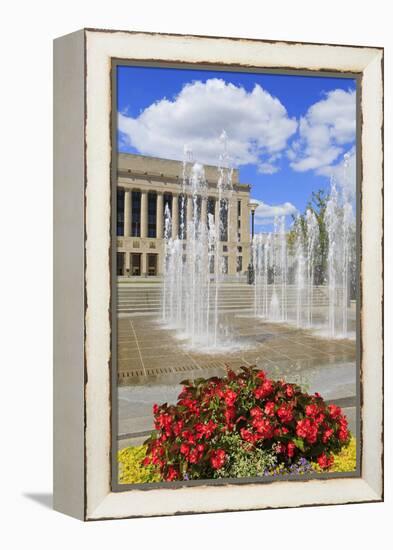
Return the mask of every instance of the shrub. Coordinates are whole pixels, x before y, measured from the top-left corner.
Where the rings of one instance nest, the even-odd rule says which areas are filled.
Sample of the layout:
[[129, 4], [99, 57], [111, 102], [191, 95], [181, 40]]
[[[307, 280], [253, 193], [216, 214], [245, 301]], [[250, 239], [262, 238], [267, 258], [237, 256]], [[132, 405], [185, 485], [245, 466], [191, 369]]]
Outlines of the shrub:
[[[273, 457], [277, 464], [292, 465], [302, 458], [317, 462], [321, 469], [327, 470], [332, 467], [335, 454], [348, 444], [350, 436], [346, 420], [338, 406], [326, 404], [319, 394], [310, 395], [302, 391], [298, 385], [269, 379], [264, 372], [253, 367], [243, 367], [237, 375], [229, 369], [225, 378], [197, 379], [193, 381], [185, 381], [176, 405], [154, 405], [155, 431], [146, 442], [147, 452], [142, 464], [155, 466], [164, 480], [189, 479], [210, 479], [216, 477], [231, 475], [236, 471], [242, 475], [247, 471], [258, 471], [268, 456]], [[234, 446], [235, 442], [242, 443], [235, 458]]]
[[[350, 472], [356, 470], [356, 439], [353, 437], [351, 437], [349, 443], [346, 447], [342, 449], [340, 453], [334, 455], [334, 462], [329, 470], [331, 472]], [[313, 465], [314, 469], [317, 471], [322, 471], [318, 463]]]
[[234, 431], [223, 435], [219, 444], [224, 447], [227, 455], [227, 459], [222, 467], [214, 472], [214, 478], [221, 478], [226, 477], [231, 478], [238, 478], [262, 476], [267, 470], [271, 470], [277, 463], [277, 456], [273, 452], [253, 446], [243, 440], [238, 432]]
[[129, 484], [134, 483], [146, 483], [160, 481], [161, 478], [155, 467], [150, 465], [143, 465], [143, 460], [146, 456], [147, 447], [144, 445], [141, 446], [124, 448], [118, 452], [119, 476], [119, 483]]

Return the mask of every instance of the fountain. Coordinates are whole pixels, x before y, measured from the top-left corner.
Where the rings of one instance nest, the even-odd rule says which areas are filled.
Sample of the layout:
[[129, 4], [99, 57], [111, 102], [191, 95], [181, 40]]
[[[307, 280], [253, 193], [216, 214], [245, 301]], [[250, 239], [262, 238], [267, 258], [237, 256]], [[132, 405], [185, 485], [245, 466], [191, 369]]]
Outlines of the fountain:
[[[355, 234], [353, 210], [347, 191], [349, 185], [342, 185], [339, 190], [333, 177], [325, 213], [325, 227], [327, 242], [326, 268], [322, 285], [315, 285], [315, 268], [320, 252], [320, 229], [318, 220], [314, 212], [309, 207], [303, 218], [298, 217], [294, 222], [293, 233], [293, 242], [288, 247], [284, 216], [275, 218], [273, 232], [255, 235], [252, 245], [253, 263], [255, 272], [254, 301], [254, 315], [270, 321], [295, 324], [297, 327], [322, 330], [329, 338], [347, 337], [349, 332], [348, 323], [349, 290], [355, 263]], [[344, 162], [344, 178], [346, 173], [347, 166]]]
[[218, 202], [214, 215], [207, 212], [206, 205], [208, 188], [203, 165], [193, 161], [191, 151], [186, 148], [183, 165], [182, 190], [179, 215], [180, 221], [179, 235], [172, 234], [172, 217], [169, 205], [165, 205], [165, 253], [164, 278], [162, 296], [162, 321], [167, 325], [176, 329], [177, 333], [188, 340], [190, 347], [222, 348], [228, 341], [228, 328], [222, 325], [219, 313], [220, 290], [226, 271], [226, 266], [220, 242], [226, 239], [228, 212], [228, 205], [232, 192], [232, 171], [227, 150], [227, 137], [224, 131], [221, 136], [223, 152], [220, 156], [218, 170]]

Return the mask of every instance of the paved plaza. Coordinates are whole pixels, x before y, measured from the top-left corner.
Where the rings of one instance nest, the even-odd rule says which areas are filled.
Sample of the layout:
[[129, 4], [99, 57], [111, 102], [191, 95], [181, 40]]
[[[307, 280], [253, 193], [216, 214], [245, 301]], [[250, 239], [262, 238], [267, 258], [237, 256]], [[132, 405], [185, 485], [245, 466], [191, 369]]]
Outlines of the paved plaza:
[[339, 339], [339, 340], [326, 339], [308, 331], [277, 323], [269, 323], [251, 316], [231, 314], [226, 315], [222, 321], [229, 325], [233, 343], [230, 348], [222, 351], [197, 349], [197, 351], [191, 350], [186, 341], [179, 339], [174, 330], [166, 328], [152, 316], [137, 316], [118, 319], [118, 379], [119, 385], [143, 384], [156, 382], [163, 378], [167, 381], [175, 381], [181, 378], [192, 376], [207, 376], [211, 370], [224, 372], [227, 366], [235, 370], [244, 365], [255, 365], [268, 371], [279, 370], [281, 375], [292, 375], [296, 372], [304, 372], [318, 365], [349, 363], [355, 362], [356, 352], [354, 340]]
[[157, 319], [157, 315], [137, 315], [118, 318], [118, 363], [119, 447], [141, 444], [153, 427], [152, 403], [176, 402], [182, 380], [216, 375], [223, 376], [227, 367], [237, 370], [243, 365], [254, 365], [265, 370], [271, 376], [277, 378], [282, 377], [291, 382], [299, 383], [310, 392], [319, 391], [326, 400], [333, 401], [342, 407], [349, 420], [351, 431], [356, 432], [356, 345], [353, 339], [328, 339], [306, 330], [278, 323], [269, 323], [249, 315], [232, 313], [222, 314], [222, 321], [229, 324], [234, 344], [230, 349], [220, 352], [191, 350], [186, 341], [178, 338], [174, 330], [164, 327]]

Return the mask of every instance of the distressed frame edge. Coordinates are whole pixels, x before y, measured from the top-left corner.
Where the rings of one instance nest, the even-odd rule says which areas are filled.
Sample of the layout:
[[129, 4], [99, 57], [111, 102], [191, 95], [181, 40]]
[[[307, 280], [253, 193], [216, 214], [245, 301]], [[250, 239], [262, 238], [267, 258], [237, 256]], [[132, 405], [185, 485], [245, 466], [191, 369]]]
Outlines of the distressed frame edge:
[[54, 325], [53, 332], [54, 347], [53, 352], [53, 506], [55, 510], [82, 520], [86, 518], [85, 455], [85, 425], [84, 396], [85, 376], [84, 369], [85, 265], [84, 231], [85, 143], [85, 32], [81, 30], [53, 40], [53, 108], [54, 130], [53, 155], [53, 253], [54, 257], [53, 316]]
[[[104, 519], [110, 517], [139, 517], [151, 515], [167, 515], [162, 512], [158, 514], [154, 513], [150, 514], [146, 513], [146, 514], [126, 515], [107, 515], [107, 507], [105, 501], [107, 501], [114, 495], [119, 495], [119, 493], [108, 493], [101, 501], [98, 506], [94, 507], [86, 512], [86, 519]], [[383, 469], [381, 463], [381, 467], [378, 471], [377, 479], [374, 479], [373, 488], [365, 481], [365, 477], [355, 481], [360, 482], [359, 488], [361, 484], [364, 489], [369, 489], [368, 493], [367, 502], [381, 501], [383, 498]], [[375, 48], [374, 54], [374, 59], [380, 58], [383, 64], [383, 50]], [[311, 504], [300, 504], [299, 506], [307, 505], [340, 504], [338, 501], [332, 502], [327, 503], [325, 498], [322, 502], [314, 502]], [[287, 507], [278, 505], [277, 506], [261, 505], [256, 508], [252, 507], [246, 509], [257, 509], [273, 507]], [[383, 109], [379, 111], [381, 123], [381, 131], [383, 131]], [[177, 512], [168, 512], [168, 514], [172, 515], [175, 513], [192, 513], [192, 510], [188, 510], [186, 511], [182, 510]], [[380, 180], [381, 188], [381, 192], [383, 189], [383, 178], [382, 169], [380, 174], [381, 176]], [[383, 158], [383, 143], [381, 138], [381, 158]], [[381, 93], [379, 97], [382, 102], [383, 94], [383, 90], [381, 85]], [[378, 397], [382, 397], [382, 387], [378, 390], [379, 394]], [[380, 72], [378, 82], [382, 82], [382, 72]], [[197, 511], [194, 509], [194, 513], [202, 513], [203, 511], [207, 511], [206, 509]], [[220, 511], [224, 511], [222, 508], [217, 510], [209, 510], [209, 512]], [[355, 499], [353, 502], [364, 502], [364, 500]], [[382, 305], [383, 295], [383, 288], [380, 296], [381, 300]], [[381, 265], [379, 262], [377, 269], [380, 269]], [[367, 69], [368, 65], [367, 64], [364, 68], [365, 71]], [[207, 487], [211, 490], [212, 490], [212, 487]], [[129, 491], [131, 492], [135, 494], [135, 491]], [[381, 448], [381, 457], [382, 455], [382, 447]], [[382, 209], [380, 213], [382, 217]], [[383, 426], [381, 426], [381, 430], [383, 430]], [[235, 509], [240, 511], [240, 508]], [[380, 344], [382, 345], [382, 338]], [[369, 50], [372, 49], [365, 47]], [[345, 48], [351, 48], [345, 46]], [[246, 486], [250, 488], [250, 485]], [[318, 50], [320, 48], [317, 46]], [[371, 65], [371, 62], [368, 64]], [[294, 505], [290, 505], [291, 507]], [[382, 405], [382, 398], [381, 402]]]

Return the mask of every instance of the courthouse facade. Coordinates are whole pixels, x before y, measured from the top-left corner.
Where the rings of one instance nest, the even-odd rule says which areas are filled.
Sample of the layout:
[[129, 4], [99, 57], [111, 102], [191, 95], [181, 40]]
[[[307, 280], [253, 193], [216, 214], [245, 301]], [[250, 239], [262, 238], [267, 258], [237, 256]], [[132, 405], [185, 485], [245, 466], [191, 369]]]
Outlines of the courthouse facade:
[[[117, 275], [121, 277], [145, 277], [162, 275], [164, 262], [164, 241], [165, 207], [170, 208], [172, 224], [172, 236], [180, 236], [180, 217], [181, 205], [185, 204], [184, 212], [185, 226], [193, 214], [193, 201], [183, 189], [182, 172], [183, 167], [182, 162], [139, 155], [120, 153], [118, 157], [117, 192]], [[239, 170], [234, 170], [232, 175], [233, 191], [228, 202], [228, 211], [219, 245], [222, 249], [225, 269], [229, 277], [245, 273], [250, 261], [250, 185], [239, 182]], [[214, 166], [205, 166], [207, 189], [206, 196], [200, 198], [200, 210], [202, 219], [207, 221], [208, 213], [218, 220], [219, 205], [217, 184], [218, 180], [218, 168]], [[184, 248], [186, 253], [187, 241], [185, 236]]]

